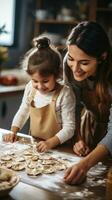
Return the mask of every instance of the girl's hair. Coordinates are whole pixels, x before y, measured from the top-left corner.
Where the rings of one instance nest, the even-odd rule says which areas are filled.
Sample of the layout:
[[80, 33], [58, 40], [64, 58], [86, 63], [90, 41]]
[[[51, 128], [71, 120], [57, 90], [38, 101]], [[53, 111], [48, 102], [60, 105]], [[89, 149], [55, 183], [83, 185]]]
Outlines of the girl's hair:
[[[96, 93], [98, 100], [99, 104], [99, 108], [100, 110], [105, 106], [103, 105], [108, 105], [109, 101], [110, 101], [108, 89], [108, 86], [112, 84], [112, 55], [111, 48], [108, 37], [105, 31], [104, 30], [98, 23], [89, 21], [85, 21], [80, 23], [75, 27], [73, 28], [67, 40], [67, 45], [75, 45], [85, 52], [87, 54], [97, 59], [99, 62], [96, 75]], [[67, 71], [69, 70], [69, 73], [71, 73], [69, 69], [68, 67]], [[68, 64], [66, 63], [65, 63], [66, 65]]]
[[37, 37], [39, 38], [34, 38], [32, 42], [33, 44], [33, 48], [28, 51], [25, 55], [22, 65], [23, 67], [27, 72], [30, 75], [35, 74], [33, 73], [38, 72], [40, 75], [45, 76], [53, 75], [57, 78], [61, 77], [62, 67], [62, 60], [61, 55], [56, 49], [56, 48], [50, 45], [50, 39], [49, 39], [46, 37]]

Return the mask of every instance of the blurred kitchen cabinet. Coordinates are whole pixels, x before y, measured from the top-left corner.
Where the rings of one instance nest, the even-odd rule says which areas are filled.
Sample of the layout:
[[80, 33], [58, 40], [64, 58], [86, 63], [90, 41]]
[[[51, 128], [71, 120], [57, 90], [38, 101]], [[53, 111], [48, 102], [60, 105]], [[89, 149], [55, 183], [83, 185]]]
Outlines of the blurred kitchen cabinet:
[[[0, 97], [0, 128], [8, 129], [10, 130], [11, 125], [13, 118], [17, 111], [21, 103], [22, 98], [23, 96], [23, 92], [21, 91], [13, 93], [11, 93], [1, 94]], [[29, 130], [29, 122], [26, 123], [26, 124], [20, 132], [27, 134], [28, 134]]]
[[112, 44], [112, 19], [111, 21], [112, 15], [112, 0], [71, 0], [67, 1], [63, 0], [60, 1], [56, 0], [35, 0], [36, 4], [35, 9], [35, 20], [34, 33], [34, 37], [44, 34], [50, 37], [51, 38], [51, 42], [54, 42], [55, 46], [62, 47], [62, 49], [65, 45], [67, 36], [68, 36], [71, 30], [75, 25], [81, 21], [87, 20], [91, 20], [96, 21], [102, 25], [108, 34], [111, 42]]
[[68, 36], [71, 30], [79, 21], [88, 19], [88, 1], [86, 0], [71, 0], [67, 1], [63, 0], [59, 1], [55, 0], [36, 0], [36, 4], [35, 17], [34, 37], [41, 35], [45, 35], [49, 37], [54, 45], [60, 48], [64, 48], [62, 47], [65, 46], [67, 36]]
[[112, 0], [90, 0], [89, 2], [90, 6], [89, 4], [90, 9], [89, 10], [89, 19], [92, 20], [96, 21], [102, 25], [108, 34], [108, 35], [110, 39], [111, 45], [112, 43], [112, 19], [111, 21], [112, 17]]

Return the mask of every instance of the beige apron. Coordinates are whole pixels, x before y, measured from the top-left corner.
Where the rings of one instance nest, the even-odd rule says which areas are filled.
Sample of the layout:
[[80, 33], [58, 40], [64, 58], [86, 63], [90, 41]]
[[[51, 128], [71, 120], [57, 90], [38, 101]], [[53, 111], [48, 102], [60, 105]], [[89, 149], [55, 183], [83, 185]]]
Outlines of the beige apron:
[[[58, 86], [58, 87], [54, 94], [52, 98], [52, 102], [49, 104], [41, 108], [36, 108], [34, 105], [34, 101], [31, 102], [30, 111], [30, 131], [32, 136], [36, 138], [40, 138], [41, 139], [46, 140], [52, 137], [61, 129], [61, 125], [60, 124], [57, 120], [57, 118], [55, 110], [57, 97], [58, 97], [61, 90], [63, 86], [59, 85]], [[34, 88], [33, 93], [33, 100], [36, 92], [36, 91]]]

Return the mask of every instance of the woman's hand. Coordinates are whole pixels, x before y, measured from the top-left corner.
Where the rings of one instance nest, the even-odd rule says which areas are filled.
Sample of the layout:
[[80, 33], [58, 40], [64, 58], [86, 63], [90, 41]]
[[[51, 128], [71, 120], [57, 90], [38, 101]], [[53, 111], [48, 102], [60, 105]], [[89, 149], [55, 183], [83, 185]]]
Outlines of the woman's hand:
[[72, 184], [71, 185], [75, 184], [79, 184], [83, 182], [85, 180], [87, 171], [85, 166], [83, 162], [81, 160], [79, 163], [74, 165], [66, 170], [64, 177], [64, 181], [68, 184]]
[[96, 145], [98, 146], [93, 150], [84, 158], [78, 163], [67, 169], [64, 176], [64, 181], [69, 184], [79, 184], [83, 182], [85, 180], [87, 171], [92, 167], [95, 165], [109, 154], [109, 152], [106, 146], [101, 144], [98, 144], [100, 145]]
[[74, 151], [76, 155], [81, 156], [86, 156], [90, 151], [89, 147], [85, 144], [83, 140], [79, 140], [78, 143], [77, 141], [73, 147], [73, 151]]
[[6, 134], [2, 136], [4, 142], [15, 142], [17, 139], [17, 137], [15, 133], [8, 133], [10, 134]]

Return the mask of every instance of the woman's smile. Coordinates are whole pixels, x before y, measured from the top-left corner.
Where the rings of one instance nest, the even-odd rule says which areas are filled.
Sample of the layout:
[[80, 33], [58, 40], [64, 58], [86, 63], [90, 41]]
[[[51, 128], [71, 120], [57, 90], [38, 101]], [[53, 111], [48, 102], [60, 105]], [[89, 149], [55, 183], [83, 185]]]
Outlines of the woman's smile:
[[69, 67], [72, 71], [74, 76], [74, 80], [75, 79], [78, 81], [82, 81], [91, 76], [94, 76], [95, 75], [98, 63], [98, 60], [97, 62], [96, 58], [89, 56], [83, 51], [80, 49], [75, 45], [71, 45], [69, 46], [68, 47], [67, 62]]
[[81, 69], [79, 69], [75, 71], [74, 74], [75, 76], [79, 77], [84, 75], [86, 73]]

